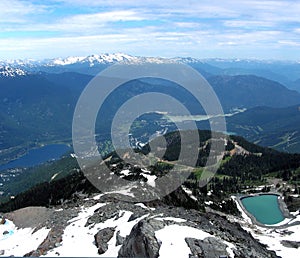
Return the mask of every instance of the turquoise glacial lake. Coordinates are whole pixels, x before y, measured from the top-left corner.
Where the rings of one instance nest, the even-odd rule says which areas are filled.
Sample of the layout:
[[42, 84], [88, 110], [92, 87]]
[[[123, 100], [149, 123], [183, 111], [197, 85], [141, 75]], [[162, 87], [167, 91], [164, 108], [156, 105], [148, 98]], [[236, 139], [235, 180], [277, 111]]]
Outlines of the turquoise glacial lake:
[[266, 195], [262, 195], [246, 197], [241, 199], [241, 201], [245, 209], [255, 217], [257, 221], [263, 224], [270, 225], [278, 223], [284, 220], [285, 219], [279, 207], [278, 200], [278, 195], [268, 194]]
[[64, 144], [51, 144], [38, 148], [29, 150], [25, 155], [21, 157], [6, 164], [0, 166], [0, 170], [18, 168], [30, 167], [41, 164], [48, 161], [57, 159], [59, 158], [68, 151], [70, 150], [70, 147]]

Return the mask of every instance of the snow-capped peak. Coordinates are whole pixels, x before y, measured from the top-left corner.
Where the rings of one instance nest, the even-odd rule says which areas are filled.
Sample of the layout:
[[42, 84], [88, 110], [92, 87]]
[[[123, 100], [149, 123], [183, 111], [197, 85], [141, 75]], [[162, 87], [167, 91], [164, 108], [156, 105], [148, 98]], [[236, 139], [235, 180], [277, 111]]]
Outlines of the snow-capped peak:
[[[122, 53], [118, 53], [110, 54], [106, 53], [104, 54], [95, 54], [87, 56], [73, 56], [65, 58], [59, 58], [50, 60], [47, 64], [49, 66], [55, 66], [59, 65], [62, 66], [76, 64], [86, 64], [90, 66], [91, 67], [98, 64], [106, 64], [108, 65], [120, 62], [125, 63], [132, 63], [139, 64], [147, 62], [152, 63], [178, 62], [180, 58], [169, 59], [158, 57], [147, 57], [133, 56], [126, 54]], [[188, 63], [188, 60], [184, 61]]]
[[81, 61], [86, 57], [68, 57], [66, 58], [59, 58], [51, 60], [50, 64], [57, 65], [68, 65], [76, 63]]
[[0, 61], [0, 68], [6, 67], [10, 67], [10, 72], [8, 71], [2, 72], [2, 74], [10, 74], [12, 69], [15, 69], [15, 72], [20, 75], [22, 72], [25, 73], [24, 70], [33, 71], [37, 71], [38, 68], [45, 67], [43, 68], [50, 67], [76, 65], [83, 65], [88, 67], [92, 67], [98, 65], [110, 65], [116, 63], [133, 63], [137, 64], [148, 63], [159, 63], [159, 64], [168, 62], [175, 63], [179, 62], [182, 63], [196, 63], [201, 61], [199, 59], [189, 58], [170, 58], [154, 57], [150, 57], [134, 56], [122, 53], [117, 53], [111, 54], [106, 53], [102, 54], [96, 54], [85, 56], [71, 56], [64, 58], [59, 58], [40, 60], [34, 60], [30, 59], [24, 60], [12, 60]]
[[194, 63], [201, 63], [199, 62], [203, 63], [200, 59], [189, 57], [176, 57], [171, 59], [173, 60], [173, 61], [181, 63], [185, 63], [189, 64]]
[[134, 61], [138, 58], [125, 54], [121, 53], [109, 54], [105, 53], [107, 54], [99, 54], [101, 55], [96, 54], [87, 56], [72, 56], [65, 58], [52, 59], [51, 61], [47, 64], [51, 66], [60, 65], [70, 65], [78, 63], [85, 64], [89, 64], [89, 66], [93, 66], [96, 64], [110, 64], [118, 62], [123, 62]]
[[19, 68], [15, 68], [8, 66], [0, 66], [0, 76], [9, 77], [23, 76], [27, 74], [27, 72]]

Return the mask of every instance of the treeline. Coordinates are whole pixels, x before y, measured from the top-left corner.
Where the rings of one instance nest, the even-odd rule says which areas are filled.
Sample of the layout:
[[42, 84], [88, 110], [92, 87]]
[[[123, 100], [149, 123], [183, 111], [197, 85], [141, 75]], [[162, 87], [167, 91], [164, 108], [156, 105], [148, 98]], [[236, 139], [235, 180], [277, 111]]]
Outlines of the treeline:
[[[284, 174], [292, 174], [294, 170], [298, 169], [300, 166], [300, 154], [289, 154], [277, 152], [266, 152], [259, 155], [254, 154], [236, 155], [232, 156], [228, 161], [224, 163], [222, 167], [219, 168], [218, 173], [224, 175], [240, 177], [242, 181], [251, 180], [261, 180], [262, 176], [272, 173], [276, 172], [276, 175], [283, 176]], [[288, 175], [285, 177], [288, 178]]]
[[48, 182], [41, 183], [26, 191], [17, 195], [12, 199], [5, 203], [0, 204], [0, 212], [9, 212], [18, 209], [30, 206], [43, 206], [48, 207], [52, 205], [56, 205], [60, 204], [66, 200], [70, 200], [71, 202], [74, 197], [73, 194], [77, 192], [81, 192], [88, 193], [97, 192], [97, 190], [85, 177], [82, 172], [77, 172], [60, 179]]
[[[238, 143], [238, 145], [239, 145], [248, 151], [252, 153], [281, 153], [273, 149], [265, 147], [260, 146], [250, 142], [243, 138], [243, 137], [235, 135], [230, 135], [230, 137], [233, 141]], [[287, 155], [289, 155], [288, 153]]]

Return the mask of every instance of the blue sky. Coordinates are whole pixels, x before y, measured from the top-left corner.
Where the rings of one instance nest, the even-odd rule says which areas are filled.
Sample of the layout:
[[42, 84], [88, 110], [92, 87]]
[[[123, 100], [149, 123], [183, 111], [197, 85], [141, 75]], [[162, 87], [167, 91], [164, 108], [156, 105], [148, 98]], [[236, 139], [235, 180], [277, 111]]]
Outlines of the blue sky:
[[49, 1], [35, 0], [0, 0], [0, 59], [32, 58], [37, 59], [106, 53], [122, 52], [133, 55], [170, 57], [181, 56], [190, 56], [200, 58], [208, 58], [212, 57], [231, 58], [284, 59], [300, 60], [300, 1], [296, 0], [204, 0], [143, 0], [53, 0]]

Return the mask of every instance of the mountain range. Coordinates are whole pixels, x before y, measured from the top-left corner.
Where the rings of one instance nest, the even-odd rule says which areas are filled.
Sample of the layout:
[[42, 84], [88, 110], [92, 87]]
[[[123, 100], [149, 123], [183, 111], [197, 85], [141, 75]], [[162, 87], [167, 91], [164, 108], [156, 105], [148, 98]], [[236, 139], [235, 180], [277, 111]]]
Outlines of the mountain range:
[[[252, 59], [222, 59], [218, 58], [210, 59], [202, 59], [187, 57], [177, 57], [175, 58], [168, 58], [169, 61], [184, 63], [190, 65], [200, 72], [206, 77], [212, 75], [254, 75], [272, 80], [277, 81], [291, 89], [300, 90], [300, 86], [296, 81], [300, 79], [300, 63], [295, 61], [260, 60]], [[95, 75], [100, 71], [110, 65], [117, 62], [133, 62], [137, 63], [148, 62], [155, 62], [160, 63], [167, 59], [159, 57], [149, 57], [133, 56], [121, 53], [117, 53], [115, 54], [97, 54], [86, 56], [73, 56], [65, 58], [59, 58], [40, 60], [12, 60], [0, 61], [0, 67], [6, 66], [35, 72], [42, 71], [53, 73], [54, 72], [74, 72], [85, 73]]]
[[[94, 75], [110, 65], [120, 61], [140, 63], [147, 62], [163, 62], [163, 58], [136, 57], [124, 54], [105, 54], [82, 57], [73, 57], [38, 61], [24, 60], [0, 61], [0, 119], [0, 133], [1, 163], [5, 162], [30, 147], [53, 141], [71, 139], [71, 128], [73, 112], [77, 101], [82, 91]], [[214, 89], [221, 103], [225, 113], [230, 113], [234, 110], [242, 108], [248, 111], [227, 118], [229, 131], [243, 136], [265, 146], [271, 146], [281, 150], [299, 152], [298, 135], [299, 127], [297, 111], [291, 119], [289, 106], [297, 107], [300, 102], [300, 93], [290, 89], [279, 82], [261, 77], [254, 74], [248, 75], [243, 74], [229, 75], [227, 71], [232, 68], [253, 69], [257, 67], [261, 71], [274, 66], [274, 71], [278, 72], [280, 67], [292, 67], [289, 74], [293, 73], [292, 79], [296, 78], [298, 63], [245, 60], [201, 60], [193, 58], [173, 58], [172, 61], [185, 63], [190, 65], [202, 73]], [[191, 95], [181, 90], [178, 86], [166, 81], [154, 80], [137, 80], [125, 85], [123, 90], [112, 96], [109, 112], [106, 117], [109, 122], [120, 103], [131, 97], [144, 91], [161, 91], [174, 97], [187, 106], [192, 114], [203, 114], [203, 109]], [[265, 116], [264, 126], [259, 120], [260, 116]], [[267, 108], [269, 115], [264, 115]], [[268, 133], [272, 130], [272, 137]], [[293, 139], [292, 143], [286, 139]], [[258, 131], [257, 128], [264, 128]], [[277, 115], [278, 111], [281, 115]]]

